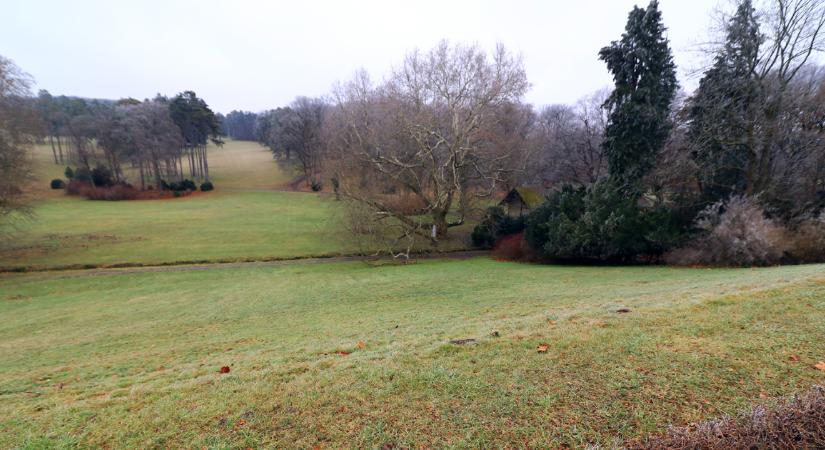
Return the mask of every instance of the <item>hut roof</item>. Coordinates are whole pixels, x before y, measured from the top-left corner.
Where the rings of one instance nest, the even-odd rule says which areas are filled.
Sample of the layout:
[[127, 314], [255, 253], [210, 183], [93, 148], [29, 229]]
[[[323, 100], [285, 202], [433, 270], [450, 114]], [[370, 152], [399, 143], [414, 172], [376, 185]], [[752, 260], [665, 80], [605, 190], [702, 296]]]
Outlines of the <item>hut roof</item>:
[[508, 203], [514, 200], [516, 196], [521, 199], [521, 201], [531, 209], [539, 206], [544, 200], [543, 196], [535, 189], [527, 187], [519, 187], [511, 190], [501, 203]]

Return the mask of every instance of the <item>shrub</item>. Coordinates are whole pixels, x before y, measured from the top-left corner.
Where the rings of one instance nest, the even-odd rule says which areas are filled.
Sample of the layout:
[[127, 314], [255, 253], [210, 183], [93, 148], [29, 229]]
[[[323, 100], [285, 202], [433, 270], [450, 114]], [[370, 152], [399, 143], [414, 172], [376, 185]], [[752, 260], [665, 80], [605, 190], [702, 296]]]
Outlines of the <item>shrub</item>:
[[632, 443], [624, 448], [633, 449], [723, 449], [727, 448], [750, 449], [802, 449], [825, 448], [825, 387], [815, 385], [811, 390], [801, 395], [786, 399], [771, 407], [757, 406], [750, 411], [737, 417], [725, 417], [691, 426], [670, 428], [665, 434], [647, 439], [643, 442]]
[[82, 179], [76, 178], [71, 180], [70, 180], [66, 187], [66, 193], [69, 195], [78, 195], [82, 196], [88, 189], [92, 187], [90, 181]]
[[197, 186], [193, 180], [185, 179], [179, 182], [173, 182], [169, 183], [164, 180], [161, 180], [161, 190], [169, 190], [174, 192], [189, 191], [193, 191], [197, 190]]
[[62, 179], [55, 179], [51, 180], [50, 185], [51, 189], [61, 189], [65, 188], [66, 184], [65, 183]]
[[92, 175], [90, 170], [84, 167], [78, 167], [74, 172], [73, 181], [85, 182], [90, 184], [94, 182], [93, 181]]
[[98, 164], [91, 172], [91, 179], [95, 187], [109, 187], [114, 185], [114, 179], [111, 171], [107, 168]]
[[90, 200], [109, 201], [135, 200], [142, 198], [149, 198], [140, 190], [126, 183], [121, 183], [107, 187], [96, 187], [86, 181], [76, 179], [70, 181], [66, 187], [67, 194], [81, 196]]
[[185, 179], [180, 182], [180, 184], [181, 190], [196, 191], [198, 188], [195, 182], [189, 179]]
[[313, 180], [311, 183], [311, 188], [313, 192], [318, 192], [322, 191], [323, 187], [323, 183], [321, 181], [317, 180]]
[[488, 208], [483, 219], [480, 224], [475, 227], [471, 235], [474, 246], [481, 248], [492, 248], [496, 242], [503, 237], [524, 231], [524, 217], [511, 217], [500, 207], [497, 206]]
[[73, 170], [69, 167], [67, 166], [65, 169], [64, 173], [65, 177], [69, 180], [71, 180], [73, 179], [75, 175]]
[[529, 246], [524, 238], [524, 232], [507, 235], [498, 240], [492, 251], [492, 256], [496, 259], [510, 261], [533, 261], [537, 259], [537, 253]]
[[206, 192], [214, 190], [213, 182], [207, 181], [203, 183], [202, 183], [200, 187], [201, 192]]
[[787, 245], [783, 228], [770, 219], [766, 218], [763, 209], [754, 201], [746, 197], [735, 196], [725, 201], [721, 201], [709, 206], [699, 214], [696, 220], [696, 226], [704, 233], [685, 247], [672, 252], [666, 256], [666, 261], [672, 264], [689, 265], [694, 264], [740, 266], [766, 265], [778, 263], [784, 255]]
[[825, 211], [817, 217], [809, 218], [802, 221], [795, 229], [790, 240], [788, 253], [794, 262], [809, 263], [825, 262]]

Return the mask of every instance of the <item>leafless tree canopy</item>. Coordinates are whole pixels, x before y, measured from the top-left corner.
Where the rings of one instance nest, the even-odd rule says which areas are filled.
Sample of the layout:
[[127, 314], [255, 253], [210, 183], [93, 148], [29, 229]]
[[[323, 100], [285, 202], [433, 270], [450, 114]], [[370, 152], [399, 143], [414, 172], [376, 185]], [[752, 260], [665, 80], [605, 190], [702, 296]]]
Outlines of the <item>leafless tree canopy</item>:
[[26, 204], [22, 189], [29, 177], [29, 163], [26, 149], [33, 141], [33, 136], [36, 131], [36, 121], [27, 99], [30, 95], [31, 78], [10, 60], [0, 56], [0, 220], [4, 224], [10, 214], [16, 211], [24, 211]]
[[[331, 147], [337, 150], [337, 177], [342, 194], [372, 207], [378, 217], [392, 217], [413, 232], [429, 236], [435, 241], [447, 235], [447, 227], [463, 223], [467, 209], [461, 206], [453, 217], [455, 204], [466, 205], [472, 197], [489, 196], [514, 168], [509, 165], [511, 153], [521, 149], [494, 145], [492, 136], [502, 124], [496, 120], [498, 111], [520, 101], [528, 86], [521, 60], [511, 55], [500, 45], [491, 57], [475, 46], [451, 45], [444, 41], [427, 53], [411, 52], [387, 81], [374, 86], [363, 72], [336, 91], [336, 105], [327, 129]], [[420, 207], [406, 211], [391, 205], [391, 195], [412, 195]], [[520, 135], [518, 130], [506, 130], [504, 134]]]

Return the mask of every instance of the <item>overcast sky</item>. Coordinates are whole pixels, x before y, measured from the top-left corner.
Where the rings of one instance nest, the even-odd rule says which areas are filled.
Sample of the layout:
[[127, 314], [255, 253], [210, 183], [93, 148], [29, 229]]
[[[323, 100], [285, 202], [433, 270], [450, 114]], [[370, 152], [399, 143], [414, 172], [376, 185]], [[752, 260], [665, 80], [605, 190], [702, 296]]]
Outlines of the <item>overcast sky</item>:
[[[523, 56], [531, 88], [525, 100], [536, 105], [572, 102], [612, 82], [603, 63], [597, 59], [598, 50], [620, 36], [632, 5], [647, 5], [646, 0], [426, 1], [308, 1], [124, 0], [3, 0], [0, 11], [4, 18], [0, 31], [0, 54], [12, 59], [35, 78], [37, 88], [60, 94], [102, 98], [151, 97], [158, 92], [169, 95], [185, 90], [194, 90], [216, 110], [225, 113], [233, 109], [257, 111], [287, 104], [297, 95], [316, 96], [328, 94], [334, 82], [349, 79], [358, 68], [364, 67], [376, 80], [381, 78], [413, 48], [428, 49], [440, 40], [474, 42], [491, 51], [497, 41]], [[701, 63], [695, 45], [705, 39], [718, 0], [661, 0], [661, 7], [683, 86], [692, 89], [697, 81], [687, 75]]]

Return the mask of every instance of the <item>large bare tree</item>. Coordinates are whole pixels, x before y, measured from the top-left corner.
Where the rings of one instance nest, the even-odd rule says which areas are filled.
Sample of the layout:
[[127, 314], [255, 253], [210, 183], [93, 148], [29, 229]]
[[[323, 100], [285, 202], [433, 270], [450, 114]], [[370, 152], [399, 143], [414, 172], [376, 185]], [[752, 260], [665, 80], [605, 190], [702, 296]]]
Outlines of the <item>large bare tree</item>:
[[[508, 170], [508, 150], [489, 144], [489, 131], [496, 127], [497, 109], [519, 101], [529, 86], [522, 62], [500, 46], [489, 56], [477, 46], [455, 45], [443, 41], [428, 52], [412, 51], [384, 84], [374, 86], [363, 72], [358, 74], [354, 80], [336, 91], [337, 104], [328, 126], [330, 147], [337, 149], [337, 180], [341, 194], [371, 208], [377, 217], [391, 217], [411, 232], [429, 237], [434, 243], [447, 236], [448, 227], [463, 223], [466, 208], [459, 208], [455, 217], [450, 217], [457, 205], [470, 196], [489, 196], [502, 181]], [[411, 196], [419, 204], [417, 208], [397, 208], [394, 203], [398, 194]]]
[[34, 112], [31, 108], [30, 93], [31, 78], [10, 60], [0, 55], [0, 225], [4, 225], [12, 213], [26, 210], [26, 205], [23, 187], [28, 182], [30, 171], [27, 147], [33, 143], [33, 134], [36, 130], [36, 122]]

